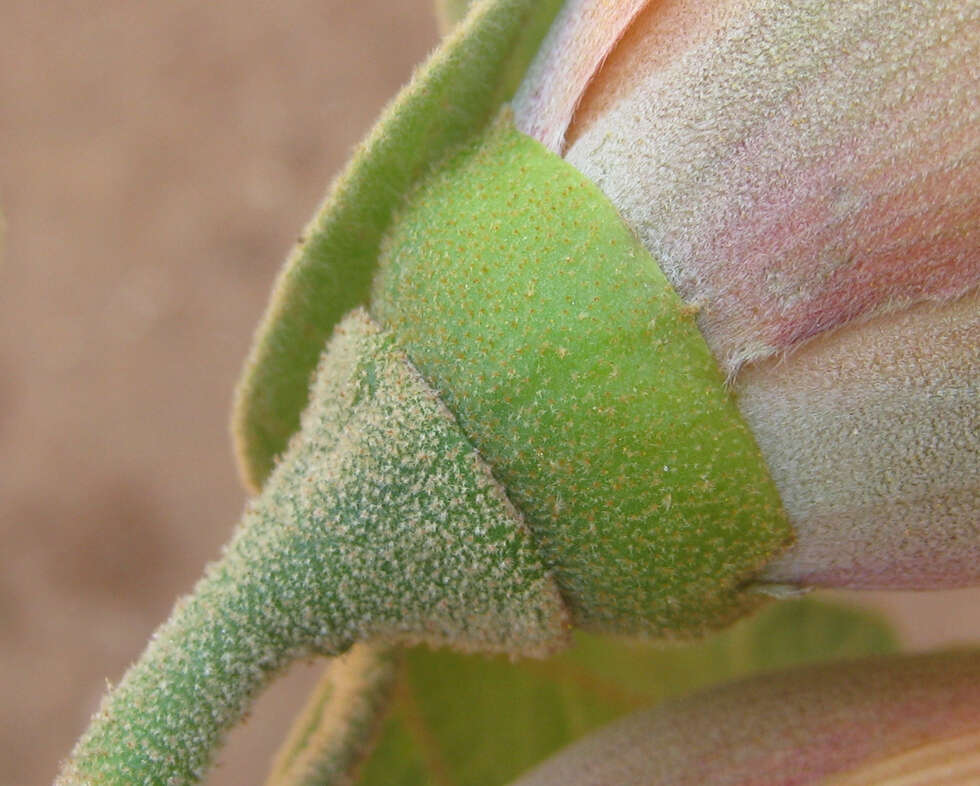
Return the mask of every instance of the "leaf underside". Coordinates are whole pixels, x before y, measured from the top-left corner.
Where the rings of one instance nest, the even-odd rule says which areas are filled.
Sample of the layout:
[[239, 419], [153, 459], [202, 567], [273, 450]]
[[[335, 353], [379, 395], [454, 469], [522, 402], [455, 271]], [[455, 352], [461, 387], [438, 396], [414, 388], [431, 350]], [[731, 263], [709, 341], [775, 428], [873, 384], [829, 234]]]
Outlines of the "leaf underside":
[[[643, 641], [576, 633], [573, 648], [546, 661], [469, 656], [421, 647], [395, 654], [393, 702], [380, 724], [372, 751], [365, 760], [341, 776], [269, 781], [276, 786], [331, 786], [351, 782], [364, 786], [496, 786], [504, 783], [589, 731], [637, 709], [717, 683], [759, 672], [824, 661], [893, 652], [898, 646], [889, 625], [877, 616], [845, 606], [804, 599], [776, 604], [720, 634], [693, 645], [654, 645]], [[330, 740], [332, 731], [322, 732], [321, 739]]]
[[894, 650], [896, 641], [885, 623], [856, 611], [806, 600], [779, 604], [721, 634], [697, 645], [662, 647], [640, 642], [577, 633], [573, 649], [547, 661], [510, 662], [504, 658], [480, 658], [418, 648], [405, 652], [393, 709], [387, 718], [376, 751], [364, 768], [358, 786], [390, 784], [429, 786], [492, 786], [506, 783], [526, 769], [592, 729], [636, 709], [722, 681], [762, 671], [829, 659], [884, 653]]

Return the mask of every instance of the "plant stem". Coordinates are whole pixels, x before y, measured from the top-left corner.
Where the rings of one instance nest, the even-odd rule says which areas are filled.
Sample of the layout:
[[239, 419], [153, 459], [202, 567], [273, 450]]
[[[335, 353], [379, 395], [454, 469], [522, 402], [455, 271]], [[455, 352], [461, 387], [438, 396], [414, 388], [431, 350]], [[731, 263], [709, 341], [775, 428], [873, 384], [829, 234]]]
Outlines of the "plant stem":
[[356, 641], [377, 637], [448, 642], [464, 648], [544, 654], [565, 643], [567, 615], [550, 575], [543, 569], [520, 517], [442, 404], [391, 340], [362, 312], [356, 312], [342, 324], [324, 356], [299, 438], [295, 439], [259, 498], [249, 504], [235, 537], [188, 598], [183, 599], [117, 688], [107, 696], [89, 731], [78, 744], [58, 783], [111, 786], [191, 784], [202, 776], [224, 731], [238, 721], [269, 677], [298, 656], [341, 653]]

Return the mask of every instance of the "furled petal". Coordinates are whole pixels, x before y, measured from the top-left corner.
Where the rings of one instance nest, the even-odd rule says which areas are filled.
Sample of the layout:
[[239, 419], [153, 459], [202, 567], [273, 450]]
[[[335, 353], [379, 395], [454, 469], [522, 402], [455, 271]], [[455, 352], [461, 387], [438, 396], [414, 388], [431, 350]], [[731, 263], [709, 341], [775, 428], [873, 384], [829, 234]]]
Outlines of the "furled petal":
[[560, 152], [568, 126], [586, 88], [613, 47], [648, 0], [619, 0], [609, 3], [597, 3], [592, 0], [566, 0], [537, 58], [526, 76], [514, 102], [517, 125], [522, 131], [537, 139], [554, 152]]
[[[552, 102], [568, 90], [565, 78], [536, 82], [537, 65], [516, 102], [518, 126], [533, 133], [547, 127], [546, 143], [565, 137], [564, 156], [603, 188], [657, 259], [682, 296], [702, 307], [700, 324], [717, 357], [730, 373], [747, 361], [779, 353], [819, 333], [858, 318], [918, 301], [956, 298], [980, 284], [980, 154], [980, 71], [980, 6], [958, 0], [905, 0], [884, 4], [870, 0], [722, 0], [718, 2], [652, 2], [636, 19], [576, 103], [581, 104], [568, 129], [553, 130]], [[602, 47], [586, 37], [576, 39], [583, 62], [592, 64]], [[552, 31], [553, 45], [566, 45], [565, 36]], [[537, 101], [526, 100], [527, 92], [544, 93]]]

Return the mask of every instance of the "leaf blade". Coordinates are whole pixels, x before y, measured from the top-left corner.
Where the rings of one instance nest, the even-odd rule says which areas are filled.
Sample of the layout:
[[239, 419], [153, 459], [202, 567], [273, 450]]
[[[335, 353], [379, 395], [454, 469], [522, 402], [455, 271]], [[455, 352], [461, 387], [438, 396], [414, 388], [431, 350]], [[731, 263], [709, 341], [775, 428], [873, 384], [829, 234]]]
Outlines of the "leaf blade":
[[[853, 607], [805, 599], [772, 604], [761, 613], [716, 636], [693, 645], [652, 646], [649, 642], [576, 633], [574, 647], [547, 661], [529, 660], [513, 663], [504, 658], [490, 658], [417, 648], [405, 652], [396, 697], [384, 723], [377, 745], [360, 770], [357, 785], [372, 786], [395, 783], [416, 786], [489, 786], [507, 781], [586, 732], [639, 708], [719, 682], [764, 671], [836, 659], [894, 652], [899, 643], [884, 619]], [[411, 728], [424, 723], [428, 746], [438, 745], [439, 774], [429, 765], [433, 752], [423, 753]], [[308, 786], [327, 786], [340, 781], [324, 781]], [[406, 681], [411, 699], [405, 702]]]

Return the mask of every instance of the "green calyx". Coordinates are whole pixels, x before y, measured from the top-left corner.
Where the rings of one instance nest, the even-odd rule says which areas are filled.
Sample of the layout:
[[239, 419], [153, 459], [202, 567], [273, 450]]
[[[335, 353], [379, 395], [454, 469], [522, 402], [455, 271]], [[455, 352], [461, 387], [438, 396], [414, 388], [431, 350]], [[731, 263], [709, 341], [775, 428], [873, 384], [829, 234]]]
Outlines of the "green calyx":
[[604, 195], [579, 172], [513, 127], [506, 113], [477, 140], [452, 156], [411, 194], [386, 240], [373, 293], [372, 312], [393, 331], [421, 372], [437, 390], [526, 518], [547, 565], [552, 568], [577, 624], [603, 630], [689, 636], [727, 623], [758, 602], [745, 588], [769, 559], [791, 540], [791, 531], [765, 464], [694, 321], [694, 311], [675, 294], [655, 262], [633, 236]]
[[754, 440], [741, 420], [687, 305], [681, 302], [605, 197], [571, 167], [493, 116], [517, 84], [559, 5], [558, 0], [485, 0], [474, 8], [395, 102], [355, 156], [283, 272], [239, 388], [234, 418], [241, 465], [249, 485], [260, 487], [298, 425], [319, 351], [345, 312], [368, 301], [441, 394], [527, 519], [549, 568], [554, 569], [578, 623], [600, 629], [688, 635], [725, 624], [758, 602], [744, 587], [791, 538], [791, 531]]
[[335, 183], [283, 268], [239, 385], [232, 419], [241, 474], [253, 491], [259, 489], [299, 425], [300, 414], [308, 401], [309, 381], [324, 345], [338, 322], [348, 311], [366, 302], [377, 264], [380, 244], [405, 193], [429, 172], [452, 149], [479, 133], [513, 94], [561, 4], [561, 0], [485, 0], [477, 4], [391, 104]]

